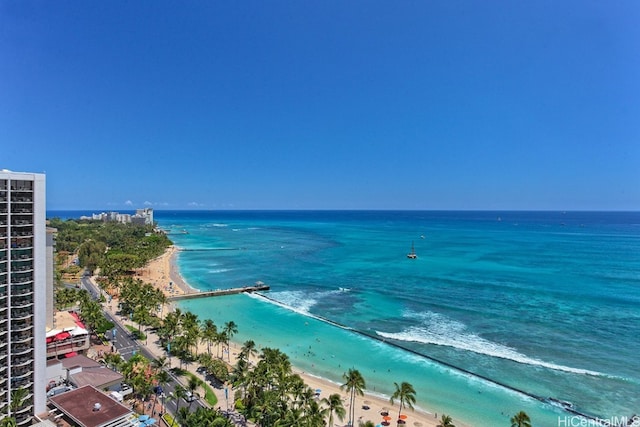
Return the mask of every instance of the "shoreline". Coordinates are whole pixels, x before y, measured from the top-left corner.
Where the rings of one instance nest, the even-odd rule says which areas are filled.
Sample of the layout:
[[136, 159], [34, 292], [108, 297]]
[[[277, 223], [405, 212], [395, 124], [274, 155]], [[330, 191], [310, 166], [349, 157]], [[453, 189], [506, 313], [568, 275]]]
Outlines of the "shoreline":
[[[185, 294], [201, 292], [188, 284], [181, 275], [177, 263], [177, 256], [180, 249], [173, 244], [160, 256], [138, 271], [136, 276], [162, 290], [167, 297], [179, 294]], [[371, 421], [378, 425], [383, 421], [381, 412], [388, 412], [392, 418], [390, 422], [394, 425], [399, 406], [397, 401], [392, 405], [387, 397], [365, 389], [364, 396], [356, 396], [355, 403], [356, 407], [354, 424], [361, 422]], [[328, 379], [303, 370], [293, 365], [292, 371], [299, 375], [312, 390], [321, 390], [320, 398], [324, 398], [332, 394], [339, 394], [342, 398], [348, 413], [348, 394], [340, 389], [340, 385]], [[415, 427], [436, 427], [439, 422], [439, 414], [435, 411], [428, 411], [429, 403], [416, 396], [417, 401], [414, 410], [408, 407], [402, 408], [402, 414], [407, 416], [407, 426], [411, 425]], [[231, 341], [230, 346], [231, 365], [235, 363], [235, 358], [242, 344]], [[214, 389], [221, 404], [225, 403], [225, 398], [223, 390]], [[175, 303], [168, 303], [164, 314], [175, 309]], [[469, 426], [459, 420], [454, 419], [455, 426], [464, 427]], [[206, 346], [199, 344], [199, 351], [206, 351]], [[346, 419], [342, 421], [346, 424], [350, 420]]]

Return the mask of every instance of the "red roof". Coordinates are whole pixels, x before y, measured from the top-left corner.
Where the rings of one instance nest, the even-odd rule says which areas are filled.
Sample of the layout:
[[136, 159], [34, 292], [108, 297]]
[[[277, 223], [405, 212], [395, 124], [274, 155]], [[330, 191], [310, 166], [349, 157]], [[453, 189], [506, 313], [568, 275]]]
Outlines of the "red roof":
[[69, 334], [69, 332], [61, 332], [55, 336], [55, 340], [63, 340], [68, 338], [72, 335]]

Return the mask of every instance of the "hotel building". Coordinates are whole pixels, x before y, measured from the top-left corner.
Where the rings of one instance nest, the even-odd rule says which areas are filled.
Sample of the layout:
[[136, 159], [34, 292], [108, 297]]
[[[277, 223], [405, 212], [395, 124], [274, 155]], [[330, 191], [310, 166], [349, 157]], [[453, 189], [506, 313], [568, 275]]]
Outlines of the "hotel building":
[[[16, 418], [18, 425], [30, 425], [34, 415], [46, 412], [46, 356], [45, 335], [47, 311], [46, 304], [47, 293], [46, 286], [47, 276], [45, 174], [23, 173], [1, 170], [0, 175], [0, 414], [9, 414]], [[11, 402], [20, 394], [19, 389], [25, 390], [25, 398]]]

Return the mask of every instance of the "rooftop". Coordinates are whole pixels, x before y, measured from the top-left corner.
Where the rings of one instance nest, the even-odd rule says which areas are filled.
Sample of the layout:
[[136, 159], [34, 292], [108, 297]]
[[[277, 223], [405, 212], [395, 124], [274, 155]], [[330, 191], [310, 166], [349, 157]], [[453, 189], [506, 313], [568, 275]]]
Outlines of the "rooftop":
[[135, 417], [132, 411], [92, 386], [88, 385], [77, 389], [66, 392], [50, 398], [50, 403], [66, 415], [80, 427], [132, 427], [136, 425], [134, 421]]

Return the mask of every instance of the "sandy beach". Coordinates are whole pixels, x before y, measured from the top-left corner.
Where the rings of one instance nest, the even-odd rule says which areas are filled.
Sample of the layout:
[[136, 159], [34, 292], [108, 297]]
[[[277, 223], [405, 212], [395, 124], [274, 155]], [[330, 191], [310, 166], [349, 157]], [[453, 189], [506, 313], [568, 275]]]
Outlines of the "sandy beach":
[[[138, 271], [137, 277], [146, 282], [151, 284], [160, 289], [168, 296], [196, 292], [197, 290], [189, 286], [179, 273], [175, 261], [179, 249], [171, 245], [164, 254], [150, 262], [148, 266]], [[393, 406], [388, 399], [369, 393], [365, 390], [365, 396], [357, 396], [354, 425], [358, 425], [361, 422], [371, 421], [378, 426], [384, 421], [382, 412], [388, 413], [390, 425], [396, 426], [399, 407], [398, 401]], [[417, 402], [415, 410], [408, 408], [402, 410], [403, 415], [406, 414], [406, 425], [417, 427], [437, 426], [442, 413], [438, 413], [437, 409], [431, 410], [426, 401], [417, 395]], [[345, 408], [348, 413], [348, 394], [340, 389], [339, 384], [309, 374], [293, 368], [313, 390], [321, 389], [320, 398], [324, 398], [336, 393], [342, 396], [345, 403]], [[235, 363], [234, 356], [238, 353], [240, 344], [231, 343], [231, 364]], [[222, 390], [216, 390], [220, 402], [224, 402], [224, 394]], [[348, 420], [334, 420], [335, 425], [346, 425]], [[459, 427], [465, 425], [459, 421], [454, 419], [454, 424]], [[163, 311], [174, 309], [170, 303]], [[206, 347], [201, 344], [201, 351], [206, 351]]]

